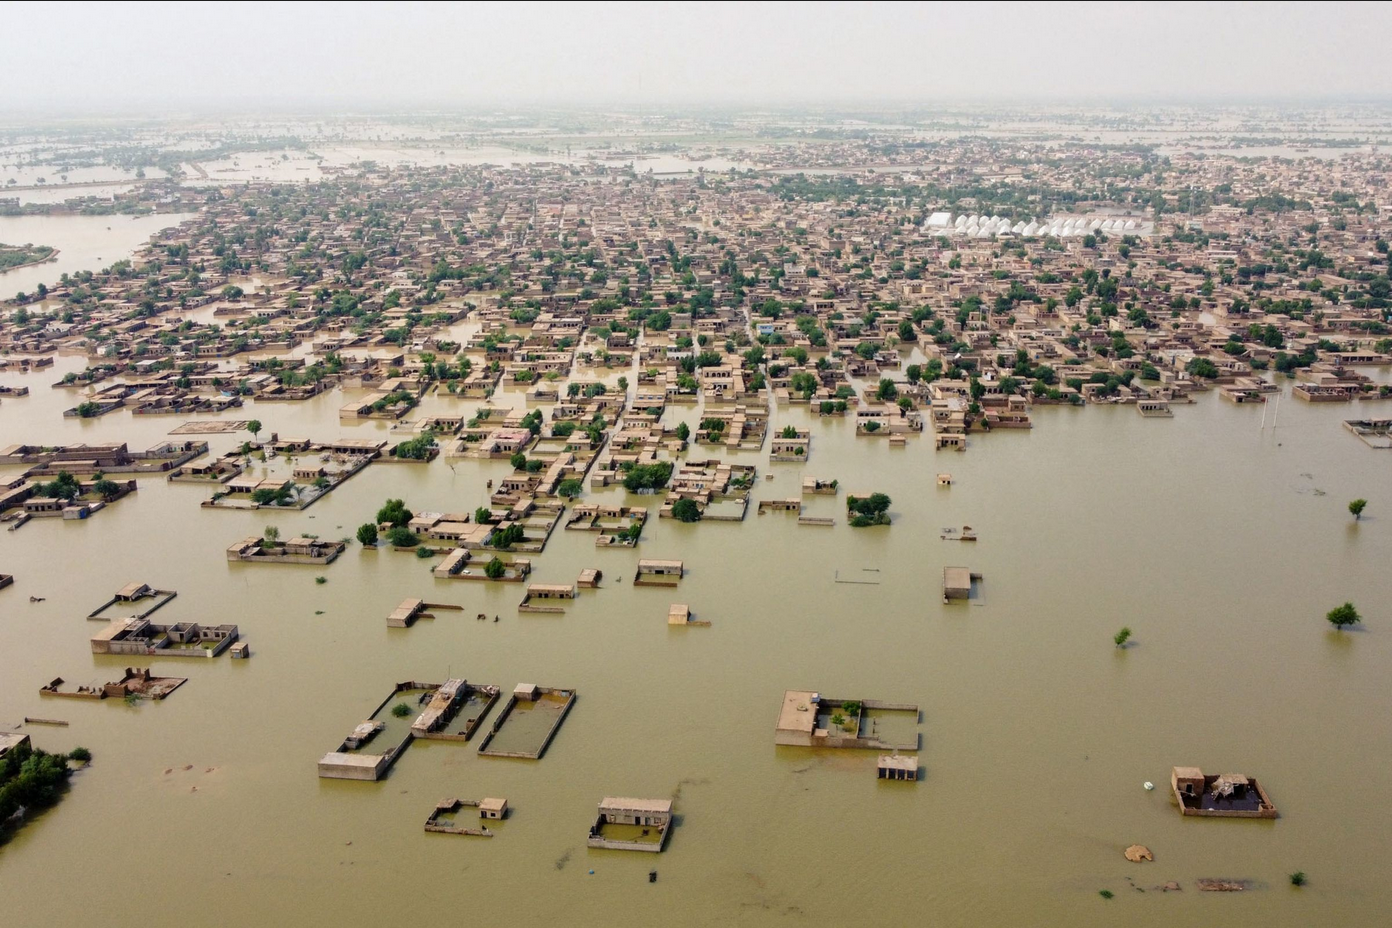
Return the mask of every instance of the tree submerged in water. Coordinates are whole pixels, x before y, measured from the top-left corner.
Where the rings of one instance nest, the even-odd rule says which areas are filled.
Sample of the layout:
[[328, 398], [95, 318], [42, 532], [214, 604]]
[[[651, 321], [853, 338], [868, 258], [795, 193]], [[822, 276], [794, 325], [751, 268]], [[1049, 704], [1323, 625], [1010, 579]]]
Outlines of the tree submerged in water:
[[[48, 753], [26, 743], [9, 751], [0, 760], [0, 823], [6, 823], [21, 810], [35, 810], [53, 805], [61, 795], [62, 788], [70, 775], [66, 756]], [[11, 832], [8, 828], [0, 828], [0, 843], [4, 842]], [[90, 760], [90, 753], [80, 747], [74, 753], [82, 752]]]
[[1361, 623], [1361, 616], [1350, 601], [1329, 611], [1326, 618], [1337, 630], [1342, 631], [1345, 627]]
[[673, 517], [682, 522], [689, 523], [699, 521], [702, 516], [701, 511], [697, 503], [691, 499], [684, 497], [674, 503], [671, 510]]
[[1349, 502], [1348, 506], [1348, 510], [1354, 517], [1356, 521], [1361, 520], [1361, 516], [1367, 504], [1367, 499], [1359, 498]]
[[1130, 627], [1123, 627], [1115, 634], [1113, 639], [1115, 646], [1119, 649], [1124, 649], [1132, 634]]
[[890, 523], [888, 512], [892, 500], [884, 493], [874, 493], [867, 497], [847, 496], [847, 504], [851, 526], [859, 528], [874, 525], [886, 525]]

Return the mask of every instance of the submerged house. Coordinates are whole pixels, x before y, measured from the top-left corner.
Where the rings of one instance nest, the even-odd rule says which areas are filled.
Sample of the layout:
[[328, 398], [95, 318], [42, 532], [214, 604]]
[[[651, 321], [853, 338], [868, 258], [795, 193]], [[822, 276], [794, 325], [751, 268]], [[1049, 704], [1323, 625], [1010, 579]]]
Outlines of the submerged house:
[[91, 650], [95, 654], [159, 655], [174, 657], [215, 657], [239, 640], [238, 626], [231, 624], [204, 626], [190, 621], [169, 625], [157, 625], [144, 618], [117, 618], [90, 639]]
[[827, 698], [816, 692], [789, 690], [784, 693], [775, 733], [775, 744], [789, 746], [878, 749], [883, 751], [916, 752], [919, 747], [916, 733], [912, 742], [895, 744], [883, 741], [869, 712], [881, 714], [892, 712], [912, 713], [914, 726], [918, 720], [918, 706], [875, 701]]
[[606, 797], [599, 804], [597, 817], [590, 830], [586, 845], [593, 848], [641, 851], [657, 853], [664, 849], [672, 821], [673, 803], [671, 799], [645, 799]]
[[982, 575], [964, 567], [950, 566], [943, 568], [943, 602], [947, 603], [951, 601], [965, 601], [971, 599], [973, 583], [982, 580]]
[[684, 575], [684, 563], [679, 560], [639, 559], [637, 566], [637, 571], [633, 582], [635, 585], [650, 584], [676, 585]]
[[886, 780], [903, 781], [916, 781], [918, 777], [918, 758], [914, 756], [905, 756], [897, 754], [889, 755], [880, 755], [877, 761], [877, 778]]
[[1216, 817], [1235, 817], [1273, 819], [1279, 814], [1265, 791], [1256, 779], [1240, 774], [1205, 775], [1199, 767], [1173, 767], [1171, 779], [1172, 790], [1182, 815]]

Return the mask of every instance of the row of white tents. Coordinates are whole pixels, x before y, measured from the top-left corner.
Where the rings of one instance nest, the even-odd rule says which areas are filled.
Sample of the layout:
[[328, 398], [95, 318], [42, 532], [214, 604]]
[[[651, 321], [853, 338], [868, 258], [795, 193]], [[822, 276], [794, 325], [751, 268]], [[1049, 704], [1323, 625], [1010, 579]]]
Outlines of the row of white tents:
[[1001, 216], [970, 215], [962, 214], [953, 219], [952, 214], [947, 212], [936, 212], [929, 216], [923, 227], [925, 231], [951, 235], [979, 238], [1010, 234], [1026, 237], [1062, 237], [1081, 236], [1096, 232], [1124, 234], [1140, 230], [1140, 223], [1133, 219], [1061, 218], [1029, 222], [1019, 221], [1013, 222]]

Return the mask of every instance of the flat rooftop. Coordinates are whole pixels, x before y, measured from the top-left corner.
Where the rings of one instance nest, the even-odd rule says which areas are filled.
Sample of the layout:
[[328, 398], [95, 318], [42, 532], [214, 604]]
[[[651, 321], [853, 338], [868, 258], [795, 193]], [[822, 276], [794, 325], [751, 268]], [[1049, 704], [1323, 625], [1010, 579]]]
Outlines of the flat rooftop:
[[814, 729], [817, 715], [814, 704], [817, 694], [811, 691], [785, 691], [777, 728], [782, 730], [803, 732], [810, 735]]
[[368, 770], [376, 769], [382, 755], [378, 754], [359, 754], [336, 752], [331, 752], [324, 755], [319, 761], [319, 765], [331, 765], [345, 767], [358, 767]]
[[647, 799], [623, 797], [605, 797], [599, 804], [600, 811], [607, 812], [635, 812], [645, 814], [670, 814], [673, 806], [673, 801], [669, 799]]
[[2, 756], [11, 750], [29, 741], [29, 735], [18, 733], [0, 733], [0, 756]]
[[916, 756], [893, 755], [882, 755], [878, 758], [877, 767], [885, 769], [917, 770], [918, 760]]

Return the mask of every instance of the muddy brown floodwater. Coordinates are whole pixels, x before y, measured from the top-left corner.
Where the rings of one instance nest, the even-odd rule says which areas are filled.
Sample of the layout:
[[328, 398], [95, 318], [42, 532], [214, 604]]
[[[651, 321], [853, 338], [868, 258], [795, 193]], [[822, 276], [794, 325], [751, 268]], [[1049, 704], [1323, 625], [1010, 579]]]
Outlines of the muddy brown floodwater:
[[[1392, 831], [1392, 571], [1392, 452], [1370, 450], [1340, 426], [1341, 418], [1387, 416], [1388, 404], [1307, 406], [1286, 393], [1277, 429], [1258, 430], [1262, 410], [1206, 396], [1168, 420], [1146, 420], [1130, 408], [1037, 408], [1034, 431], [975, 436], [967, 453], [934, 452], [927, 436], [898, 451], [800, 407], [777, 409], [772, 426], [812, 426], [808, 463], [769, 466], [765, 452], [721, 455], [760, 466], [755, 499], [797, 495], [803, 474], [841, 480], [842, 496], [810, 498], [809, 514], [836, 516], [836, 527], [799, 526], [791, 514], [750, 515], [740, 524], [651, 521], [637, 550], [596, 550], [590, 533], [555, 531], [532, 581], [570, 584], [584, 567], [601, 567], [606, 580], [555, 615], [519, 615], [520, 585], [436, 581], [416, 557], [356, 545], [329, 568], [228, 564], [225, 546], [272, 523], [288, 535], [349, 536], [389, 496], [419, 510], [472, 511], [509, 469], [505, 462], [372, 466], [302, 514], [200, 510], [207, 488], [155, 479], [84, 524], [42, 519], [0, 537], [0, 571], [18, 578], [0, 597], [0, 720], [65, 717], [71, 728], [29, 728], [42, 748], [90, 747], [96, 759], [62, 801], [0, 850], [6, 925], [395, 924], [463, 916], [478, 924], [697, 925], [1376, 925], [1392, 910], [1385, 860]], [[455, 677], [511, 688], [520, 681], [578, 690], [576, 705], [540, 762], [480, 757], [474, 744], [417, 742], [379, 783], [318, 780], [314, 765], [400, 681]], [[158, 619], [239, 623], [253, 659], [148, 663], [192, 679], [166, 701], [137, 706], [40, 699], [39, 686], [57, 675], [77, 683], [112, 680], [129, 661], [90, 654], [88, 612], [132, 579], [179, 591]], [[774, 747], [773, 728], [787, 688], [920, 705], [923, 779], [915, 785], [877, 782], [874, 753]], [[117, 440], [143, 450], [185, 419], [114, 413], [92, 422], [61, 419], [72, 394], [47, 386], [83, 361], [65, 356], [50, 371], [0, 376], [33, 392], [0, 404], [0, 444]], [[1274, 822], [1181, 819], [1165, 790], [1174, 764], [1257, 775], [1282, 813]], [[662, 856], [587, 850], [584, 837], [604, 795], [677, 798], [678, 823]], [[340, 425], [338, 390], [302, 404], [253, 404], [233, 413], [284, 435], [386, 437], [384, 424]], [[421, 824], [440, 798], [506, 796], [515, 813], [490, 841], [424, 834]], [[841, 511], [845, 490], [881, 490], [893, 498], [891, 527], [851, 530]], [[945, 564], [984, 574], [984, 605], [942, 605], [939, 584]], [[676, 590], [631, 586], [637, 557], [683, 558], [688, 574]], [[462, 605], [406, 630], [385, 627], [387, 612], [407, 596]], [[1332, 633], [1323, 613], [1348, 599], [1363, 610], [1367, 630]], [[1253, 892], [1200, 894], [1195, 879], [1251, 879]], [[669, 629], [670, 603], [685, 602], [710, 628]], [[969, 524], [980, 534], [976, 545], [939, 540], [941, 528]], [[836, 584], [833, 575], [875, 568], [879, 584]], [[423, 411], [472, 411], [475, 403], [428, 397]], [[1154, 863], [1130, 864], [1121, 851], [1138, 842], [1154, 851]], [[1134, 630], [1133, 646], [1117, 651], [1110, 638], [1123, 624]], [[1345, 509], [1354, 496], [1372, 501], [1360, 524]], [[246, 436], [209, 435], [215, 454]], [[667, 420], [696, 422], [697, 410], [669, 409]], [[1298, 869], [1311, 883], [1295, 891], [1285, 876]], [[621, 487], [584, 497], [624, 502]], [[1138, 893], [1173, 879], [1184, 891]]]

